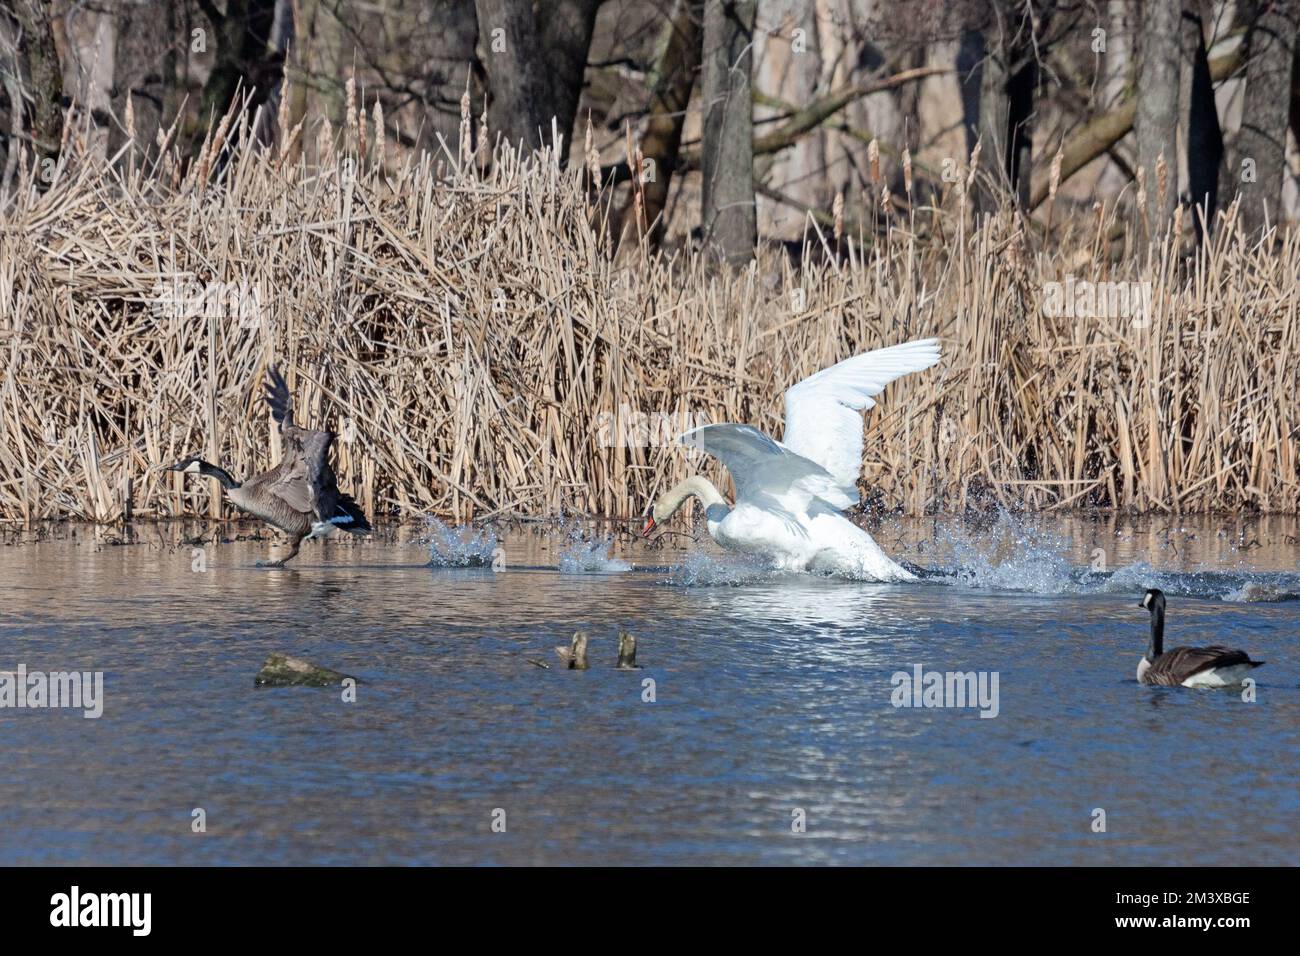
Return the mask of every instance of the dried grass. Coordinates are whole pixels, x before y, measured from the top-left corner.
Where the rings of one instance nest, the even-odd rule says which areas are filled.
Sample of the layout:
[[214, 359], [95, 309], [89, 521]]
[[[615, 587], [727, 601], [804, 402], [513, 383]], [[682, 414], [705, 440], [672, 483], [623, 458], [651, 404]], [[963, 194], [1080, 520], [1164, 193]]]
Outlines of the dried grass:
[[[901, 214], [873, 202], [839, 240], [810, 216], [808, 252], [801, 268], [768, 249], [754, 268], [731, 275], [690, 250], [670, 259], [648, 257], [643, 247], [609, 249], [611, 190], [590, 194], [584, 170], [498, 151], [486, 172], [467, 149], [384, 170], [356, 151], [327, 151], [321, 169], [284, 163], [285, 152], [220, 141], [247, 138], [239, 124], [223, 123], [186, 177], [171, 153], [160, 162], [73, 163], [42, 193], [29, 172], [0, 218], [0, 517], [28, 522], [61, 516], [113, 521], [130, 499], [136, 515], [222, 514], [217, 491], [158, 468], [194, 452], [245, 476], [279, 458], [257, 383], [272, 358], [286, 367], [302, 420], [338, 430], [337, 475], [373, 515], [435, 513], [461, 520], [504, 514], [636, 516], [658, 492], [696, 466], [679, 448], [627, 446], [619, 437], [620, 408], [665, 415], [684, 425], [702, 420], [749, 422], [779, 435], [782, 388], [839, 359], [875, 347], [936, 334], [945, 340], [941, 367], [897, 382], [867, 419], [866, 487], [874, 504], [916, 515], [991, 502], [1034, 508], [1093, 505], [1176, 512], [1247, 508], [1295, 512], [1300, 506], [1297, 464], [1300, 238], [1294, 232], [1254, 246], [1228, 221], [1210, 247], [1187, 254], [1181, 236], [1147, 244], [1130, 234], [1117, 265], [1106, 253], [1115, 217], [1057, 229], [1049, 241], [1008, 214], [971, 226], [963, 182], [936, 208]], [[1155, 311], [1145, 329], [1127, 319], [1046, 317], [1041, 307], [1045, 282], [1149, 280]], [[259, 291], [258, 314], [181, 315], [159, 306], [158, 287], [179, 274]]]

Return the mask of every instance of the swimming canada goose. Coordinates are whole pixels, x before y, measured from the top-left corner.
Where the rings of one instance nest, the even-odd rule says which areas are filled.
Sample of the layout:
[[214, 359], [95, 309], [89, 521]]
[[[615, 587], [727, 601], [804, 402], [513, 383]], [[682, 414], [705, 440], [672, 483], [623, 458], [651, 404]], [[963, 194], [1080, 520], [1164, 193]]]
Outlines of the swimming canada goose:
[[1151, 633], [1149, 647], [1137, 666], [1137, 681], [1144, 684], [1209, 688], [1240, 685], [1253, 669], [1263, 665], [1264, 661], [1252, 661], [1245, 652], [1218, 645], [1202, 647], [1177, 647], [1165, 652], [1163, 648], [1163, 639], [1166, 599], [1160, 589], [1148, 589], [1139, 605], [1149, 610], [1151, 618]]
[[621, 670], [642, 669], [636, 662], [636, 638], [628, 632], [620, 632], [618, 636], [618, 653], [617, 668]]
[[585, 632], [577, 631], [573, 636], [569, 647], [560, 646], [555, 648], [556, 653], [566, 664], [568, 669], [574, 669], [583, 670], [588, 669], [588, 662], [587, 655], [589, 638]]
[[236, 481], [223, 469], [196, 457], [188, 457], [171, 466], [168, 470], [217, 478], [224, 490], [226, 498], [239, 508], [260, 518], [290, 536], [291, 550], [284, 558], [262, 566], [280, 567], [297, 555], [303, 540], [325, 536], [338, 527], [357, 535], [369, 533], [372, 529], [361, 509], [353, 499], [339, 491], [329, 460], [329, 450], [335, 435], [331, 432], [305, 429], [294, 424], [292, 400], [285, 380], [273, 365], [268, 371], [265, 383], [267, 404], [280, 428], [284, 456], [278, 465], [243, 482]]
[[780, 443], [753, 426], [736, 424], [706, 425], [683, 434], [678, 440], [723, 462], [736, 486], [736, 501], [732, 505], [707, 478], [695, 474], [661, 495], [653, 506], [641, 534], [648, 537], [692, 497], [702, 500], [709, 535], [723, 547], [764, 557], [782, 570], [823, 572], [856, 579], [894, 582], [916, 580], [913, 573], [888, 557], [870, 536], [840, 512], [859, 503], [858, 482], [864, 452], [862, 412], [875, 406], [874, 399], [896, 378], [934, 366], [940, 359], [938, 340], [924, 339], [859, 354], [804, 379], [786, 390], [784, 439]]

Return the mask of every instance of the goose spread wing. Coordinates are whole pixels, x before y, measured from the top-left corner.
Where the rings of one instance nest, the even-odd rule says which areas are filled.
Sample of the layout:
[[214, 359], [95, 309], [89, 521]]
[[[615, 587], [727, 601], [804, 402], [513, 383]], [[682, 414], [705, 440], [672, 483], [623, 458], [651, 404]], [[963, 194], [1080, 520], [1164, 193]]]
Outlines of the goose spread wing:
[[303, 428], [295, 424], [293, 417], [293, 403], [286, 382], [276, 367], [272, 366], [268, 370], [265, 385], [267, 402], [285, 440], [284, 457], [278, 478], [270, 485], [270, 490], [297, 511], [314, 514], [319, 520], [326, 521], [334, 516], [337, 494], [336, 479], [328, 461], [334, 433]]
[[1247, 652], [1218, 645], [1203, 647], [1176, 647], [1158, 656], [1147, 672], [1152, 683], [1177, 685], [1196, 674], [1211, 668], [1227, 667], [1251, 662]]
[[938, 339], [924, 339], [876, 350], [852, 357], [815, 374], [791, 387], [785, 394], [785, 415], [784, 448], [820, 465], [833, 479], [845, 503], [838, 507], [849, 507], [858, 502], [857, 482], [861, 471], [863, 455], [863, 429], [862, 412], [874, 406], [874, 399], [889, 383], [903, 375], [931, 367], [939, 361], [940, 353]]
[[318, 436], [326, 436], [326, 449], [333, 437], [331, 433], [304, 428], [295, 423], [293, 401], [286, 382], [276, 366], [268, 367], [265, 384], [265, 399], [271, 410], [273, 420], [279, 425], [281, 437], [305, 450], [314, 440], [319, 441]]

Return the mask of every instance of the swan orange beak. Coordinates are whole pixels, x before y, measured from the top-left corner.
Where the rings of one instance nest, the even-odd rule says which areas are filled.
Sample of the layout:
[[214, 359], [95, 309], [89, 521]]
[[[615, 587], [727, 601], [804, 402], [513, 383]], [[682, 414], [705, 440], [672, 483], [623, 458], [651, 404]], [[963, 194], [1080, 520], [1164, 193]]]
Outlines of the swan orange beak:
[[656, 523], [653, 516], [648, 516], [641, 533], [642, 537], [649, 537], [656, 527]]

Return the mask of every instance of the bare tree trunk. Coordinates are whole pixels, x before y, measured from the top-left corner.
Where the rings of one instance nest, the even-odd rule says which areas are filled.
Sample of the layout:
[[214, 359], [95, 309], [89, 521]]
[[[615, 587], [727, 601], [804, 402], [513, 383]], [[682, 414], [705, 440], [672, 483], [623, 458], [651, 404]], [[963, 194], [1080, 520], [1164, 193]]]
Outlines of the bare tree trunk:
[[[660, 54], [651, 77], [650, 111], [641, 145], [643, 157], [653, 163], [652, 174], [643, 185], [643, 212], [651, 243], [657, 245], [664, 232], [663, 216], [665, 212], [673, 173], [676, 169], [686, 111], [700, 66], [702, 21], [702, 6], [699, 0], [677, 0], [672, 17], [665, 25]], [[625, 222], [634, 206], [631, 191], [620, 215], [620, 223]]]
[[1031, 126], [1038, 75], [1035, 52], [1030, 41], [1030, 25], [1018, 8], [1007, 9], [1001, 4], [992, 2], [989, 6], [989, 21], [983, 31], [983, 57], [979, 88], [979, 104], [975, 137], [981, 143], [979, 184], [975, 197], [977, 210], [987, 213], [996, 210], [1004, 193], [1010, 190], [1021, 209], [1029, 207], [1029, 171], [1031, 167]]
[[[1138, 146], [1138, 164], [1145, 177], [1148, 221], [1153, 232], [1158, 230], [1172, 213], [1176, 199], [1177, 157], [1174, 150], [1178, 128], [1180, 65], [1180, 24], [1182, 0], [1149, 0], [1143, 7], [1143, 17], [1139, 32], [1139, 73], [1137, 107], [1135, 122]], [[1164, 195], [1158, 185], [1157, 165], [1162, 155], [1166, 170]]]
[[[1132, 93], [1133, 71], [1133, 53], [1136, 37], [1136, 13], [1130, 0], [1107, 0], [1104, 27], [1106, 31], [1102, 66], [1103, 76], [1099, 106], [1101, 111], [1110, 111], [1122, 106]], [[1129, 181], [1128, 171], [1121, 163], [1111, 161], [1098, 180], [1098, 191], [1108, 195], [1118, 193]]]
[[476, 57], [475, 48], [478, 41], [478, 23], [474, 0], [447, 0], [438, 6], [442, 29], [429, 39], [434, 43], [427, 72], [429, 106], [425, 128], [420, 131], [420, 147], [437, 152], [439, 133], [449, 145], [457, 142], [460, 120], [459, 106], [462, 95], [469, 89], [472, 102], [471, 110], [476, 117], [484, 105], [481, 84], [473, 75], [473, 67]]
[[961, 99], [961, 107], [965, 136], [966, 155], [970, 154], [980, 137], [980, 120], [981, 90], [983, 78], [982, 66], [985, 52], [983, 34], [978, 30], [970, 29], [963, 33], [958, 45], [955, 63]]
[[551, 79], [548, 115], [543, 116], [548, 130], [552, 114], [566, 149], [572, 142], [574, 122], [583, 84], [596, 14], [602, 0], [541, 0], [538, 11], [538, 30]]
[[[295, 28], [292, 0], [274, 0], [274, 12], [271, 30], [268, 39], [268, 50], [283, 62], [294, 45], [294, 32]], [[258, 128], [255, 132], [258, 142], [264, 145], [271, 143], [275, 135], [287, 136], [291, 130], [275, 131], [274, 124], [285, 89], [287, 69], [282, 65], [281, 74], [270, 88]]]
[[98, 159], [107, 158], [112, 121], [112, 104], [115, 86], [117, 27], [116, 10], [105, 9], [93, 14], [94, 22], [87, 48], [78, 50], [79, 59], [84, 54], [78, 67], [83, 74], [85, 102], [91, 116], [92, 132], [89, 138], [90, 153]]
[[1300, 145], [1300, 41], [1298, 41], [1294, 52], [1290, 96], [1290, 126], [1294, 139]]
[[[768, 0], [761, 11], [761, 18], [756, 31], [753, 86], [756, 90], [785, 104], [802, 106], [815, 99], [821, 68], [821, 58], [813, 5], [805, 0]], [[794, 146], [776, 155], [764, 169], [760, 166], [760, 178], [769, 186], [802, 206], [817, 209], [828, 209], [825, 137], [819, 130], [801, 137]], [[787, 239], [798, 238], [806, 217], [781, 204], [766, 202], [760, 197], [758, 208], [765, 235], [780, 235]], [[785, 112], [781, 107], [755, 104], [756, 120], [765, 120]]]
[[16, 169], [24, 128], [24, 115], [22, 85], [22, 71], [18, 49], [16, 29], [7, 16], [0, 16], [0, 74], [10, 106], [9, 136], [4, 148], [4, 170], [0, 180], [0, 202], [7, 197], [12, 179]]
[[[1185, 7], [1182, 19], [1182, 60], [1179, 109], [1181, 141], [1184, 145], [1187, 197], [1192, 204], [1205, 209], [1207, 218], [1212, 217], [1216, 208], [1220, 167], [1224, 149], [1204, 38], [1204, 28], [1199, 0], [1190, 0]], [[1198, 242], [1202, 239], [1203, 225], [1200, 216], [1193, 219]]]
[[34, 104], [31, 132], [39, 160], [57, 160], [61, 145], [63, 122], [62, 99], [63, 92], [62, 75], [52, 28], [48, 0], [14, 0], [14, 13], [22, 29], [21, 52], [25, 53], [33, 90]]
[[[1067, 181], [1093, 160], [1111, 150], [1134, 129], [1137, 106], [1136, 95], [1112, 111], [1097, 117], [1087, 123], [1062, 144], [1061, 182]], [[1210, 77], [1213, 82], [1224, 81], [1238, 70], [1244, 58], [1238, 48], [1210, 61]], [[1031, 208], [1036, 207], [1048, 198], [1048, 181], [1041, 178], [1032, 190]]]
[[232, 105], [238, 92], [253, 97], [249, 106], [255, 106], [265, 101], [270, 88], [281, 73], [282, 65], [272, 56], [269, 41], [275, 17], [275, 0], [227, 0], [225, 11], [221, 11], [212, 0], [199, 0], [199, 5], [216, 35], [215, 62], [202, 91], [198, 126], [191, 137], [190, 154], [196, 156], [208, 132], [209, 123], [215, 125]]
[[1022, 210], [1029, 210], [1032, 161], [1032, 126], [1034, 111], [1034, 99], [1038, 84], [1038, 63], [1031, 48], [1026, 44], [1016, 46], [1016, 55], [1021, 62], [1011, 76], [1007, 92], [1009, 119], [1009, 151], [1006, 159], [1008, 180], [1015, 192], [1017, 206]]
[[547, 85], [538, 62], [539, 40], [531, 5], [527, 0], [476, 0], [480, 43], [491, 89], [489, 116], [492, 131], [513, 144], [523, 143], [527, 148], [538, 148], [549, 138], [550, 116], [546, 115]]
[[1238, 140], [1236, 168], [1230, 172], [1242, 192], [1241, 221], [1249, 232], [1259, 232], [1267, 222], [1277, 223], [1281, 212], [1282, 187], [1286, 173], [1286, 149], [1293, 66], [1297, 34], [1300, 29], [1300, 4], [1293, 0], [1274, 2], [1247, 0], [1245, 13], [1248, 18], [1246, 81], [1241, 128]]
[[704, 238], [731, 264], [741, 264], [752, 259], [757, 238], [753, 166], [753, 110], [751, 80], [756, 0], [706, 0], [703, 36], [703, 84], [702, 221]]
[[1010, 186], [1007, 158], [1010, 152], [1011, 100], [1009, 95], [1010, 73], [1010, 44], [1005, 23], [998, 22], [983, 31], [983, 61], [980, 75], [976, 138], [980, 144], [979, 171], [975, 196], [976, 209], [986, 214], [998, 209], [1002, 192]]

